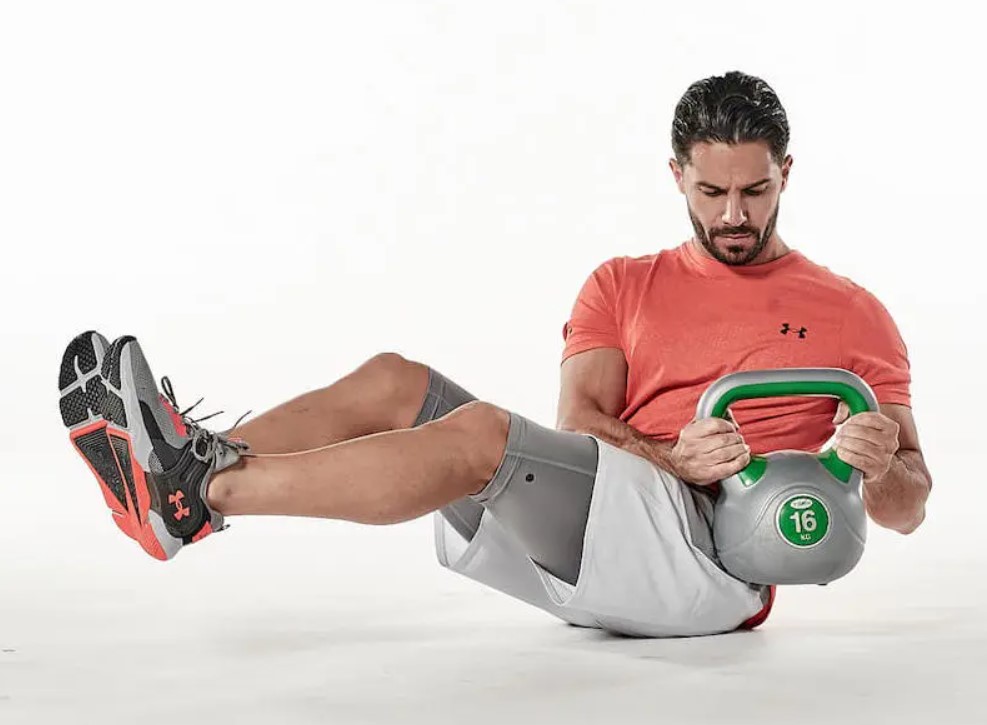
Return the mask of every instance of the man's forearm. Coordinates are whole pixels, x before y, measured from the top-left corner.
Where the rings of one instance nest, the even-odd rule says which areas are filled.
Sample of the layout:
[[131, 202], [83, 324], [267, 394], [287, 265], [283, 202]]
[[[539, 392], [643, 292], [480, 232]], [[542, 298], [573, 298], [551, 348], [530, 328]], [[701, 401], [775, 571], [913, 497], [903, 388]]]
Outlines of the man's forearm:
[[894, 455], [887, 473], [879, 479], [865, 484], [863, 488], [864, 501], [869, 515], [878, 524], [905, 534], [911, 533], [921, 524], [925, 516], [925, 503], [931, 487], [931, 480], [919, 452], [906, 450]]
[[598, 411], [590, 411], [581, 413], [579, 420], [567, 421], [560, 421], [558, 429], [591, 434], [613, 445], [645, 458], [664, 470], [677, 475], [670, 458], [670, 454], [675, 442], [666, 442], [650, 439], [631, 426], [618, 419]]
[[[913, 451], [900, 451], [894, 457], [890, 468], [883, 478], [863, 486], [864, 502], [869, 515], [879, 525], [907, 534], [915, 530], [924, 520], [925, 504], [931, 485], [929, 475], [919, 454]], [[581, 413], [579, 420], [560, 421], [559, 429], [592, 434], [613, 445], [645, 458], [664, 470], [678, 475], [669, 456], [675, 443], [650, 439], [626, 423], [599, 411], [590, 411]]]

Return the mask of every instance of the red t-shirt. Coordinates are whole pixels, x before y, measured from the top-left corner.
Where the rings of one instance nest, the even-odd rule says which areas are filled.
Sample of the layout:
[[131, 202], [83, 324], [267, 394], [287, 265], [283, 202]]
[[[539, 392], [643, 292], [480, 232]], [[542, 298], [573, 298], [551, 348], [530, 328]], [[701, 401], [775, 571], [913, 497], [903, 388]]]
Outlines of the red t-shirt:
[[[713, 381], [733, 371], [790, 367], [837, 367], [855, 372], [869, 384], [880, 403], [910, 405], [910, 368], [905, 345], [888, 311], [875, 296], [852, 281], [814, 263], [795, 249], [768, 263], [750, 266], [728, 266], [698, 251], [691, 240], [653, 255], [611, 258], [594, 270], [583, 286], [562, 332], [565, 342], [562, 360], [589, 349], [608, 347], [623, 350], [628, 366], [625, 406], [617, 417], [645, 435], [661, 441], [675, 441], [681, 429], [694, 418], [700, 396]], [[826, 397], [782, 397], [739, 401], [730, 407], [753, 454], [788, 449], [816, 451], [833, 435], [837, 400]]]

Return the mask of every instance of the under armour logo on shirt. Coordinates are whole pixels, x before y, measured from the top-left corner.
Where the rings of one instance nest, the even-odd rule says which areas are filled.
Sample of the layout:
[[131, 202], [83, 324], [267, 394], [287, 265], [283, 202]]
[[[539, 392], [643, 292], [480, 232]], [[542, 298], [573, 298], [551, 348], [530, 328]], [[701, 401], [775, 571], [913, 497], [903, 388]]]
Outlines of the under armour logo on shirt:
[[792, 328], [790, 324], [786, 322], [782, 326], [780, 333], [786, 335], [790, 333], [798, 335], [798, 337], [804, 339], [808, 330], [804, 326], [797, 329]]

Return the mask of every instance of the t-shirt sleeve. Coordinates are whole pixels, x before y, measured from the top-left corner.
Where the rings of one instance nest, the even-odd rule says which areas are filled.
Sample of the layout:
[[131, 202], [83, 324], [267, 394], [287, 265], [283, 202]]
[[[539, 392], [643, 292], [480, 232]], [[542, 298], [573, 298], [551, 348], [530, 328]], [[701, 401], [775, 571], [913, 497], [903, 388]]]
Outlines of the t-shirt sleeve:
[[866, 289], [861, 288], [852, 298], [843, 323], [842, 344], [842, 367], [850, 370], [864, 379], [874, 391], [879, 403], [911, 406], [910, 387], [911, 379], [907, 348], [892, 317], [882, 303]]
[[574, 304], [570, 317], [563, 326], [562, 332], [565, 345], [562, 356], [562, 361], [576, 354], [590, 349], [606, 347], [622, 348], [617, 310], [618, 274], [619, 258], [613, 258], [605, 262], [595, 269], [583, 285]]

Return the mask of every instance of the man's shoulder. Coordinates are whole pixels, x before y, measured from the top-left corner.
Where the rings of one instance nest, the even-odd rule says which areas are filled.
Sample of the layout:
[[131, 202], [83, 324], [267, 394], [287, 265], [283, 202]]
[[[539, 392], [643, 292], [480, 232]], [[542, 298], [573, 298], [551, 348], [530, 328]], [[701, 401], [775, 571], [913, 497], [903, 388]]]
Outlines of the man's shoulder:
[[600, 266], [612, 268], [622, 276], [636, 276], [642, 274], [646, 274], [664, 261], [676, 255], [679, 247], [673, 247], [642, 255], [619, 255], [611, 257], [603, 262]]
[[848, 297], [853, 297], [862, 291], [867, 292], [863, 287], [848, 276], [834, 271], [828, 266], [817, 262], [809, 258], [803, 253], [799, 252], [804, 263], [799, 267], [798, 274], [810, 280], [814, 285], [829, 288]]

